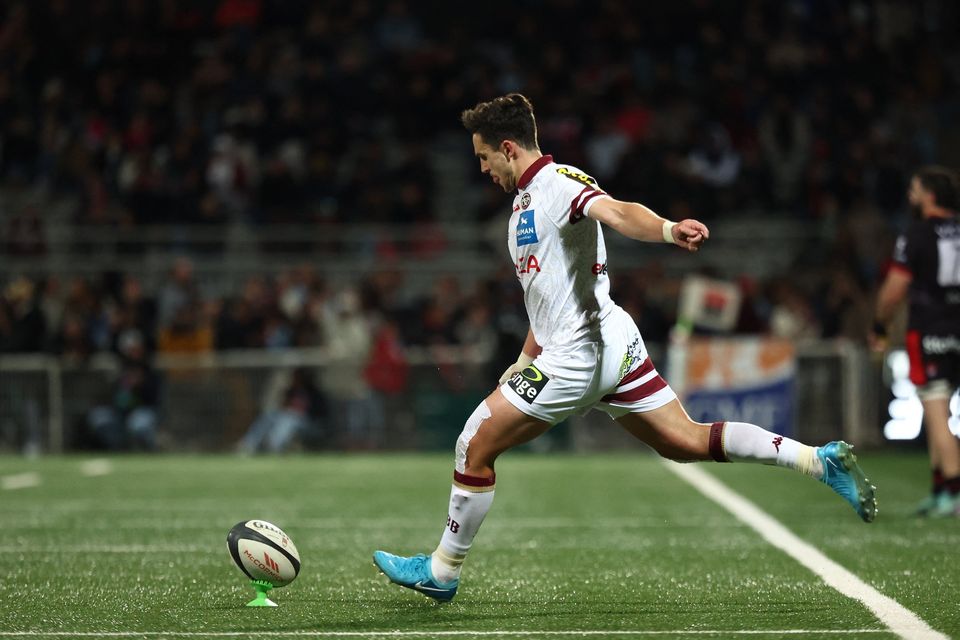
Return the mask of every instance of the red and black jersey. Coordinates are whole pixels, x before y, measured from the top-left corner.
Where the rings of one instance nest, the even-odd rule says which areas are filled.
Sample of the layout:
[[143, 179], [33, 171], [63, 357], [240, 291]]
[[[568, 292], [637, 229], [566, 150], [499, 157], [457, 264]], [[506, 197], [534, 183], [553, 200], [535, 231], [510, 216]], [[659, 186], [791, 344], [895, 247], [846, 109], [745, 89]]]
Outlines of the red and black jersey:
[[950, 218], [931, 218], [912, 221], [907, 231], [898, 238], [894, 251], [892, 268], [900, 269], [912, 274], [909, 298], [909, 320], [908, 329], [931, 335], [960, 335], [960, 215]]

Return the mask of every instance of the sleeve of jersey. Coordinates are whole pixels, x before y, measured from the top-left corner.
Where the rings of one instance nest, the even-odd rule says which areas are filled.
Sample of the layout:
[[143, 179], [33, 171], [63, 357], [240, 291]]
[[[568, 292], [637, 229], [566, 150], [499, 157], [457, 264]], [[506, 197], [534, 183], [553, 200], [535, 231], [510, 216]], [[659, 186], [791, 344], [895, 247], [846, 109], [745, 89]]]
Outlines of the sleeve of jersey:
[[575, 197], [571, 200], [569, 215], [569, 224], [575, 224], [587, 216], [590, 207], [597, 201], [608, 194], [597, 187], [588, 185], [583, 187]]

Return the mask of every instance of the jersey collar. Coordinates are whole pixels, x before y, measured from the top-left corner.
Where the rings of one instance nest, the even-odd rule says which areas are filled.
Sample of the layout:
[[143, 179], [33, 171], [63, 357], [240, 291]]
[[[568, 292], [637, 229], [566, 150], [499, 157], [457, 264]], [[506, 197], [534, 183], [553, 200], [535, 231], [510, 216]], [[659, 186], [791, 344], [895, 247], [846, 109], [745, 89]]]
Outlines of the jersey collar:
[[525, 189], [539, 171], [545, 166], [553, 161], [552, 155], [544, 155], [539, 158], [526, 169], [518, 180], [517, 187], [519, 189]]

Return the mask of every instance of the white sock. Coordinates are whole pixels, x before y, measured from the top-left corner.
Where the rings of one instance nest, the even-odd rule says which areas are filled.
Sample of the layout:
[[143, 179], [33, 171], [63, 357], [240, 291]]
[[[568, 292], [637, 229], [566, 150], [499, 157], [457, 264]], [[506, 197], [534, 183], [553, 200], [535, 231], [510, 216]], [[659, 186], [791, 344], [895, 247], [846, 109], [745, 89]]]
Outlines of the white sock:
[[477, 478], [455, 472], [455, 481], [451, 490], [447, 522], [440, 543], [432, 555], [431, 562], [431, 571], [435, 579], [442, 583], [447, 583], [459, 577], [463, 562], [482, 523], [493, 502], [494, 494], [494, 479]]
[[822, 477], [823, 471], [814, 447], [807, 446], [795, 440], [773, 433], [753, 424], [737, 422], [725, 422], [723, 428], [722, 439], [724, 455], [731, 461], [757, 462], [787, 467], [818, 479]]

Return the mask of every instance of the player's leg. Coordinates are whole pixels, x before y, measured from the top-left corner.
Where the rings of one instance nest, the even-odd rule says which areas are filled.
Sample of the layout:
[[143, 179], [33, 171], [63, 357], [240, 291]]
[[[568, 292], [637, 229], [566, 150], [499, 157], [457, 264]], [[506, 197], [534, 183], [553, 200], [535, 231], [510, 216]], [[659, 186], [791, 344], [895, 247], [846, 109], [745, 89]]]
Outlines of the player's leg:
[[702, 460], [758, 462], [788, 467], [818, 478], [823, 474], [814, 448], [789, 438], [773, 433], [753, 424], [738, 422], [697, 423], [691, 419], [678, 400], [674, 399], [665, 405], [647, 412], [627, 414], [617, 420], [626, 430], [646, 443], [663, 456], [674, 460], [685, 461]]
[[948, 385], [943, 381], [935, 381], [940, 384], [930, 384], [929, 388], [920, 390], [921, 399], [924, 410], [924, 421], [933, 474], [932, 498], [924, 501], [918, 510], [921, 515], [944, 516], [960, 515], [960, 441], [951, 432], [948, 425], [950, 392]]
[[468, 420], [457, 442], [456, 449], [454, 481], [451, 490], [447, 522], [440, 543], [433, 555], [432, 567], [436, 575], [445, 581], [457, 578], [462, 564], [477, 532], [493, 501], [495, 482], [494, 463], [498, 456], [509, 449], [532, 440], [551, 428], [548, 423], [525, 414], [505, 399], [499, 388], [480, 404]]
[[449, 600], [455, 595], [463, 562], [482, 523], [493, 502], [495, 485], [495, 460], [504, 451], [535, 438], [550, 428], [550, 423], [526, 415], [505, 399], [499, 388], [489, 395], [475, 410], [467, 420], [456, 446], [454, 481], [451, 490], [446, 523], [438, 546], [431, 556], [420, 555], [409, 558], [376, 551], [373, 560], [393, 582], [419, 591], [430, 597], [440, 600]]
[[719, 462], [742, 461], [784, 466], [821, 480], [847, 500], [865, 521], [871, 521], [876, 515], [874, 489], [867, 480], [846, 443], [833, 442], [823, 447], [815, 448], [748, 423], [734, 422], [697, 423], [690, 418], [676, 398], [650, 411], [628, 413], [617, 418], [618, 423], [663, 456], [677, 461], [715, 460]]
[[[953, 354], [931, 353], [924, 349], [928, 342], [926, 336], [908, 335], [907, 350], [910, 361], [910, 380], [916, 385], [918, 394], [924, 409], [923, 421], [926, 434], [932, 479], [931, 492], [918, 506], [915, 512], [919, 515], [945, 516], [954, 515], [960, 502], [956, 497], [960, 492], [960, 443], [949, 430], [950, 398], [960, 372], [960, 357]], [[935, 342], [953, 343], [957, 336], [940, 336]]]

